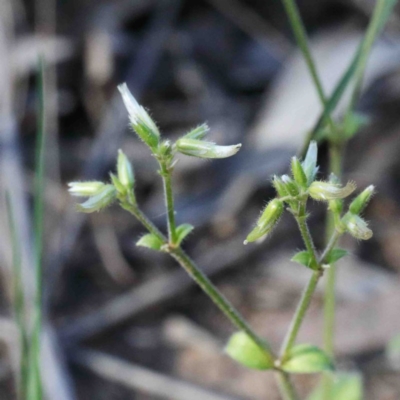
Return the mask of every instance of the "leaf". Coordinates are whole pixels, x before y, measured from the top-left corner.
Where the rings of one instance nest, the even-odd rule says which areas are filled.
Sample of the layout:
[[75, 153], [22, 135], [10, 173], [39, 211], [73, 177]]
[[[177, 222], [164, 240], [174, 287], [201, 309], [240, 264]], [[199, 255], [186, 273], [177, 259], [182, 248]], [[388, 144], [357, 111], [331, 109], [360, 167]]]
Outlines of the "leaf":
[[367, 125], [369, 122], [369, 118], [365, 115], [357, 113], [351, 112], [353, 113], [348, 114], [345, 119], [343, 123], [343, 133], [346, 139], [351, 139], [362, 127]]
[[332, 398], [335, 400], [363, 400], [363, 391], [362, 378], [360, 374], [356, 373], [342, 373], [337, 375], [336, 376], [332, 391]]
[[[332, 375], [333, 380], [329, 393], [327, 397], [333, 400], [362, 400], [363, 398], [362, 378], [360, 374], [354, 372], [348, 373], [344, 373], [342, 372], [337, 374]], [[322, 380], [307, 398], [307, 400], [322, 400], [324, 393], [324, 386]]]
[[225, 351], [230, 357], [239, 363], [251, 369], [266, 370], [273, 368], [274, 365], [271, 356], [257, 345], [245, 332], [241, 331], [232, 335], [226, 346]]
[[177, 242], [178, 245], [191, 233], [194, 228], [192, 225], [188, 224], [183, 224], [181, 225], [180, 225], [176, 228]]
[[340, 259], [348, 255], [349, 253], [347, 250], [339, 248], [336, 248], [332, 249], [327, 258], [326, 261], [327, 264], [332, 264], [336, 262]]
[[385, 352], [386, 357], [388, 360], [391, 366], [396, 369], [400, 369], [400, 334], [398, 334], [391, 339], [386, 347]]
[[304, 250], [297, 253], [292, 257], [291, 261], [306, 266], [306, 267], [311, 269], [312, 258], [311, 254], [307, 251]]
[[140, 246], [152, 249], [157, 251], [161, 251], [160, 250], [164, 243], [163, 242], [159, 237], [151, 233], [147, 234], [146, 234], [140, 238], [136, 244], [138, 246]]
[[329, 356], [317, 347], [309, 344], [301, 344], [294, 347], [290, 352], [287, 360], [282, 365], [283, 370], [290, 373], [315, 373], [324, 371], [333, 370], [333, 363]]

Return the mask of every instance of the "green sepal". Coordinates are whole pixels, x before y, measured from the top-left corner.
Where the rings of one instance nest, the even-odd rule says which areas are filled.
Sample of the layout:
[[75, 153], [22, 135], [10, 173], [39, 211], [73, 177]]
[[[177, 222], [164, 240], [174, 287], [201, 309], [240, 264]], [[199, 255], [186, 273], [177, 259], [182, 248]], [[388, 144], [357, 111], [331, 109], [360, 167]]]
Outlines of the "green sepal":
[[339, 248], [335, 248], [331, 250], [328, 256], [325, 261], [326, 264], [332, 264], [336, 262], [342, 258], [348, 255], [349, 253], [347, 250]]
[[287, 175], [283, 175], [281, 178], [290, 196], [298, 196], [300, 192], [299, 193], [299, 188], [296, 182]]
[[176, 229], [176, 234], [177, 238], [176, 243], [177, 245], [181, 244], [184, 239], [192, 232], [194, 228], [192, 225], [188, 224], [181, 224], [183, 225], [179, 225]]
[[140, 122], [139, 121], [136, 125], [132, 124], [131, 123], [132, 128], [137, 134], [142, 141], [147, 145], [155, 152], [156, 151], [159, 144], [159, 140], [160, 140], [159, 134], [152, 129], [146, 125]]
[[116, 197], [116, 190], [113, 185], [107, 184], [95, 195], [91, 197], [87, 200], [81, 204], [77, 204], [76, 207], [77, 211], [85, 213], [90, 213], [104, 209], [114, 201]]
[[199, 126], [198, 126], [190, 131], [185, 135], [184, 136], [185, 138], [194, 139], [200, 140], [204, 138], [209, 131], [209, 128], [207, 124], [205, 123]]
[[[333, 381], [329, 392], [327, 397], [334, 400], [363, 400], [363, 384], [362, 377], [360, 374], [353, 372], [350, 373], [339, 373], [332, 376]], [[325, 388], [322, 381], [317, 386], [307, 398], [307, 400], [322, 400], [325, 393]]]
[[312, 264], [312, 260], [313, 260], [312, 256], [308, 251], [304, 250], [305, 251], [301, 251], [295, 254], [291, 259], [292, 262], [295, 262], [308, 268], [313, 269], [311, 266]]
[[116, 175], [112, 173], [110, 173], [110, 175], [111, 181], [118, 193], [122, 194], [126, 193], [127, 189], [125, 187], [120, 181]]
[[293, 157], [292, 159], [291, 166], [293, 177], [295, 181], [301, 188], [306, 189], [308, 185], [308, 180], [306, 176], [303, 168], [300, 162], [297, 157]]
[[233, 334], [229, 340], [225, 348], [225, 352], [235, 361], [242, 365], [252, 369], [263, 370], [273, 369], [274, 365], [272, 357], [258, 345], [243, 331], [240, 331]]
[[138, 246], [149, 248], [158, 251], [160, 251], [162, 246], [164, 245], [164, 242], [157, 236], [155, 234], [149, 233], [150, 234], [146, 234], [139, 239], [136, 244]]
[[306, 374], [311, 373], [316, 373], [324, 371], [330, 371], [334, 369], [332, 361], [329, 356], [316, 346], [308, 344], [301, 344], [293, 347], [288, 357], [281, 367], [285, 372]]

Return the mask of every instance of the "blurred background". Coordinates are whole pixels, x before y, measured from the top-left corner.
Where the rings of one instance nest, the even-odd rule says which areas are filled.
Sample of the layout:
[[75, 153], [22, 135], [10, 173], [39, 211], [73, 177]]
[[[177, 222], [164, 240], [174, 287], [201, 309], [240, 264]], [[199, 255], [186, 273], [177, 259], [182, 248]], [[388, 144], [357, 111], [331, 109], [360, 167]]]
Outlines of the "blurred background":
[[[197, 400], [279, 399], [271, 374], [245, 370], [228, 359], [221, 350], [233, 328], [169, 257], [134, 246], [143, 229], [134, 219], [116, 207], [89, 216], [76, 213], [65, 186], [70, 180], [108, 179], [108, 171], [115, 169], [116, 150], [122, 147], [134, 165], [137, 182], [136, 191], [142, 207], [160, 229], [166, 227], [161, 186], [154, 159], [128, 127], [128, 117], [115, 86], [125, 81], [134, 95], [149, 110], [166, 138], [175, 139], [200, 123], [207, 122], [211, 128], [210, 138], [221, 144], [243, 143], [240, 154], [227, 160], [205, 161], [181, 156], [174, 175], [178, 223], [192, 223], [196, 228], [184, 247], [222, 291], [274, 347], [279, 346], [310, 271], [287, 260], [303, 245], [292, 219], [285, 216], [272, 236], [261, 245], [242, 245], [266, 200], [274, 195], [270, 182], [271, 175], [287, 172], [291, 155], [295, 155], [322, 111], [280, 1], [202, 0], [83, 0], [0, 0], [0, 252], [1, 277], [0, 306], [0, 399], [14, 400], [18, 347], [10, 303], [12, 292], [11, 246], [4, 201], [5, 190], [11, 191], [22, 251], [24, 284], [28, 300], [33, 293], [32, 204], [38, 93], [37, 61], [40, 54], [45, 58], [46, 132], [45, 253], [43, 286], [45, 314], [42, 373], [45, 390], [50, 400], [184, 399]], [[385, 351], [390, 340], [400, 333], [400, 184], [400, 21], [397, 8], [372, 52], [358, 109], [370, 122], [347, 146], [344, 179], [353, 179], [360, 188], [373, 183], [378, 191], [365, 214], [375, 234], [371, 241], [358, 243], [346, 236], [342, 244], [352, 255], [339, 263], [336, 349], [340, 369], [363, 372], [368, 400], [399, 400], [398, 359]], [[374, 0], [301, 0], [297, 2], [311, 40], [311, 48], [326, 90], [329, 94], [350, 61], [372, 14]], [[320, 345], [322, 328], [322, 287], [321, 283], [298, 339]], [[313, 203], [310, 221], [317, 246], [324, 245], [324, 208]], [[295, 380], [304, 395], [317, 381], [315, 376], [300, 376]], [[322, 173], [326, 172], [326, 147], [320, 146]], [[337, 106], [339, 118], [347, 102]]]

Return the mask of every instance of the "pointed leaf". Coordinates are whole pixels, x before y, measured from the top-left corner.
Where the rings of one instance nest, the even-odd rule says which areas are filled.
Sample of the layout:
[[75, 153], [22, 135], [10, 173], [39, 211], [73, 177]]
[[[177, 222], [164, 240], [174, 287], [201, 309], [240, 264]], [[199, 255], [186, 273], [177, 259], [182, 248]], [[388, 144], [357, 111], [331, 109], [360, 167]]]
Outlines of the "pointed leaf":
[[340, 259], [348, 255], [349, 253], [348, 251], [340, 248], [335, 248], [333, 249], [332, 249], [328, 256], [326, 260], [325, 260], [327, 264], [332, 264], [336, 262]]
[[266, 370], [273, 368], [273, 361], [270, 355], [262, 349], [244, 332], [240, 331], [232, 335], [227, 344], [225, 351], [230, 357], [239, 363], [251, 369]]
[[327, 354], [317, 347], [312, 345], [306, 344], [301, 344], [294, 347], [291, 351], [287, 360], [283, 363], [282, 368], [284, 371], [292, 373], [315, 373], [329, 370], [333, 370], [333, 364], [330, 358]]
[[308, 268], [312, 269], [311, 266], [312, 262], [312, 258], [311, 254], [307, 251], [301, 251], [297, 253], [292, 257], [291, 261], [305, 266]]
[[176, 228], [177, 242], [178, 245], [191, 233], [194, 228], [192, 225], [188, 224], [182, 224]]
[[154, 250], [159, 251], [163, 245], [164, 244], [162, 240], [157, 236], [153, 234], [149, 233], [141, 237], [136, 244], [138, 246], [146, 247]]

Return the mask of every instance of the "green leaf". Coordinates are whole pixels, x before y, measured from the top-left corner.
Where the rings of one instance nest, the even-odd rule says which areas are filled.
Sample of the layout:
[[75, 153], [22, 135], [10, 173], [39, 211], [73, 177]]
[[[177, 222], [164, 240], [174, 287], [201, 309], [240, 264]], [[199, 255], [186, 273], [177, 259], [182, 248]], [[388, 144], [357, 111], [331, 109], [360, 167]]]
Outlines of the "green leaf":
[[[362, 378], [360, 374], [351, 372], [353, 373], [340, 373], [333, 375], [333, 382], [329, 392], [328, 397], [333, 400], [362, 400], [363, 398]], [[307, 400], [322, 400], [324, 395], [324, 386], [322, 380], [307, 398]]]
[[290, 352], [287, 360], [282, 365], [283, 370], [290, 373], [315, 373], [324, 371], [333, 370], [333, 362], [327, 354], [317, 347], [309, 344], [301, 344], [294, 347]]
[[188, 224], [183, 224], [181, 225], [180, 225], [176, 228], [177, 242], [178, 245], [191, 233], [194, 228], [192, 225]]
[[240, 331], [232, 335], [227, 344], [225, 351], [230, 357], [239, 363], [251, 369], [266, 370], [273, 368], [274, 365], [271, 356], [257, 345], [245, 332]]
[[332, 264], [336, 262], [340, 259], [348, 255], [349, 253], [348, 251], [340, 248], [336, 248], [332, 249], [327, 258], [326, 261], [327, 264]]
[[391, 339], [386, 347], [385, 353], [390, 365], [396, 369], [400, 369], [400, 334], [398, 334]]
[[369, 117], [364, 115], [352, 112], [346, 116], [344, 120], [342, 130], [343, 128], [343, 133], [346, 139], [351, 139], [362, 127], [367, 125], [369, 122]]
[[146, 247], [157, 251], [161, 251], [160, 250], [164, 243], [163, 242], [159, 237], [151, 233], [147, 234], [146, 234], [140, 238], [136, 244], [138, 246]]
[[307, 251], [304, 250], [297, 253], [292, 257], [291, 261], [305, 266], [308, 268], [312, 269], [311, 266], [312, 262], [312, 258], [311, 254]]

